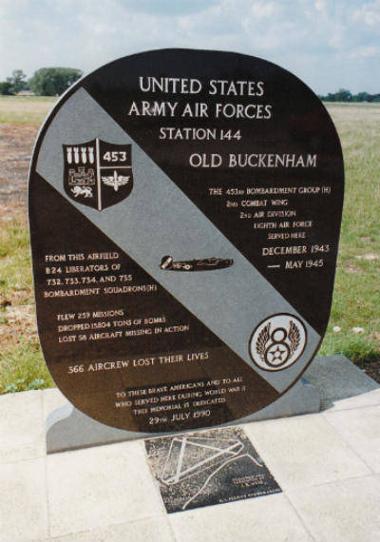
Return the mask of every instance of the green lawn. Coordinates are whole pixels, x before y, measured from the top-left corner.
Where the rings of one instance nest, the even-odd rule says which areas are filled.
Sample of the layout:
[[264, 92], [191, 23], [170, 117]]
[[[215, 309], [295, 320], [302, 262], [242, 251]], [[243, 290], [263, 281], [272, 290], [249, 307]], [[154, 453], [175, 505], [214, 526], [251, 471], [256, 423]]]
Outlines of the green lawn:
[[[362, 361], [380, 358], [380, 289], [379, 285], [380, 259], [380, 152], [380, 105], [331, 104], [327, 107], [336, 125], [342, 142], [345, 164], [346, 185], [342, 229], [333, 304], [328, 331], [322, 344], [321, 353], [326, 354], [341, 352], [354, 361]], [[362, 327], [365, 331], [360, 334], [353, 333], [352, 327]], [[335, 334], [332, 329], [335, 325], [341, 327], [341, 331]]]
[[[342, 353], [356, 362], [366, 362], [380, 358], [380, 288], [379, 284], [380, 268], [380, 105], [329, 104], [328, 108], [336, 125], [342, 141], [345, 161], [346, 181], [345, 201], [340, 248], [333, 305], [327, 333], [321, 348], [321, 354]], [[32, 285], [28, 236], [25, 218], [21, 212], [9, 219], [0, 222], [0, 298], [1, 302], [0, 323], [0, 338], [2, 345], [0, 356], [0, 392], [30, 389], [51, 386], [52, 382], [43, 362], [32, 320], [24, 317], [22, 310], [33, 308]], [[53, 104], [55, 98], [34, 98], [2, 97], [0, 101], [0, 123], [29, 124], [39, 124]], [[18, 320], [10, 308], [21, 309], [21, 315]], [[354, 327], [363, 328], [363, 333], [353, 333]], [[333, 332], [333, 326], [339, 326], [340, 332]]]
[[19, 212], [9, 220], [7, 215], [3, 216], [0, 225], [0, 340], [1, 344], [0, 355], [0, 393], [26, 390], [53, 386], [52, 380], [44, 362], [35, 329], [34, 304], [32, 289], [32, 278], [29, 241], [29, 236], [24, 215]]

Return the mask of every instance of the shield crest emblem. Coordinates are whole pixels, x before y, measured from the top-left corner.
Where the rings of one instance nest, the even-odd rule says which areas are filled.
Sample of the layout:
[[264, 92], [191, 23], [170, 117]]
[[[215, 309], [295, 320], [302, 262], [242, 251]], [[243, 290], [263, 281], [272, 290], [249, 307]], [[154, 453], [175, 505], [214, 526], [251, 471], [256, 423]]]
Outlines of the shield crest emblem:
[[131, 144], [120, 145], [106, 142], [97, 138], [87, 142], [63, 145], [64, 167], [64, 186], [66, 194], [75, 201], [101, 211], [118, 203], [123, 200], [131, 193], [133, 186]]

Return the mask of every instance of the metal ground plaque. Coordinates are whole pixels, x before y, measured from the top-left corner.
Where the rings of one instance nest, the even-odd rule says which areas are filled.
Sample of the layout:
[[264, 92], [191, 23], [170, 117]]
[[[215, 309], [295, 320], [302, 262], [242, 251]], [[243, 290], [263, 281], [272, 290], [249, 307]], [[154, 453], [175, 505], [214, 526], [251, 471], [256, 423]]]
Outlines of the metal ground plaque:
[[144, 440], [151, 472], [158, 482], [161, 495], [168, 513], [183, 511], [205, 506], [219, 504], [278, 493], [281, 489], [241, 428], [229, 428], [188, 434], [171, 437], [163, 437]]
[[343, 199], [343, 159], [336, 130], [322, 103], [305, 84], [284, 69], [258, 58], [232, 53], [194, 50], [160, 50], [125, 57], [103, 67], [78, 82], [60, 99], [42, 128], [34, 152], [30, 176], [30, 222], [39, 335], [47, 364], [58, 387], [77, 408], [103, 424], [136, 432], [163, 432], [211, 426], [241, 419], [274, 402], [297, 381], [312, 360], [325, 333], [331, 303]]

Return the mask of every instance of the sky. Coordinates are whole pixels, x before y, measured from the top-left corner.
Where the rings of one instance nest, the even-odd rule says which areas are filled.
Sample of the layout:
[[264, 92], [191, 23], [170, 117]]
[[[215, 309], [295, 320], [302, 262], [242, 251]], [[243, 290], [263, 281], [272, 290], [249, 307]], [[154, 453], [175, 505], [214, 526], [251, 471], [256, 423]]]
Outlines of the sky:
[[345, 87], [355, 93], [361, 91], [380, 93], [380, 0], [55, 0], [0, 0], [0, 81], [10, 75], [13, 69], [22, 69], [29, 77], [39, 67], [62, 66], [79, 68], [87, 73], [114, 59], [140, 51], [169, 47], [182, 47], [233, 51], [260, 57], [284, 67], [302, 79], [317, 93], [325, 94]]

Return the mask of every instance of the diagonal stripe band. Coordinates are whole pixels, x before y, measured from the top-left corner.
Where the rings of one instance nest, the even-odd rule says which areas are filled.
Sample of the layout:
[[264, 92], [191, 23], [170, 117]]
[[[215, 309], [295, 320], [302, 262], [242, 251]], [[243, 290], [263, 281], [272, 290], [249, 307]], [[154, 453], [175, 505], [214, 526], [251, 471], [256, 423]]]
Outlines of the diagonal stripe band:
[[[294, 382], [297, 376], [309, 361], [320, 341], [320, 337], [317, 333], [292, 306], [257, 270], [188, 198], [162, 170], [100, 106], [84, 89], [79, 89], [66, 101], [50, 124], [40, 149], [37, 165], [37, 172], [85, 216], [131, 257], [262, 377], [270, 383], [278, 392], [282, 392]], [[99, 212], [69, 199], [63, 189], [63, 163], [62, 146], [86, 141], [95, 137], [117, 144], [132, 144], [132, 165], [134, 173], [135, 185], [130, 196], [113, 207]], [[296, 364], [284, 371], [270, 373], [261, 370], [251, 362], [248, 351], [249, 340], [253, 330], [266, 317], [281, 312], [294, 314], [303, 321], [307, 330], [308, 340], [305, 350]], [[234, 259], [234, 264], [231, 268], [205, 273], [170, 273], [159, 268], [162, 255], [171, 254], [178, 260], [215, 256]]]

